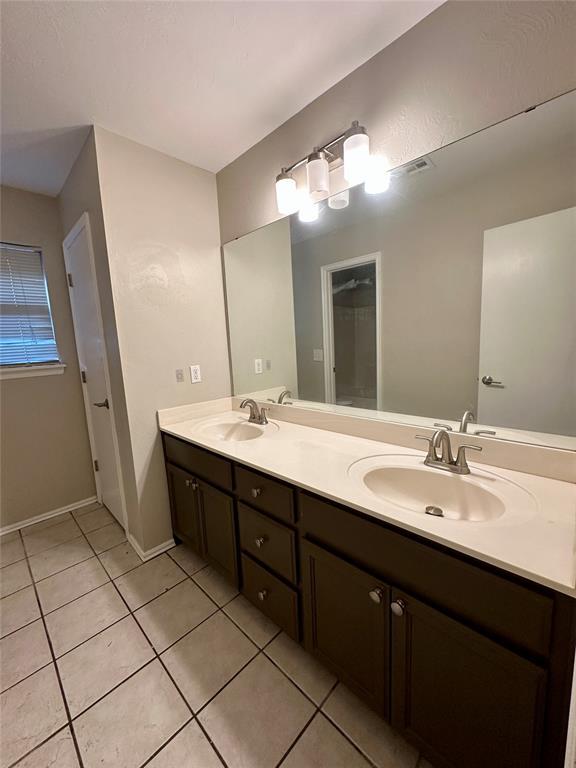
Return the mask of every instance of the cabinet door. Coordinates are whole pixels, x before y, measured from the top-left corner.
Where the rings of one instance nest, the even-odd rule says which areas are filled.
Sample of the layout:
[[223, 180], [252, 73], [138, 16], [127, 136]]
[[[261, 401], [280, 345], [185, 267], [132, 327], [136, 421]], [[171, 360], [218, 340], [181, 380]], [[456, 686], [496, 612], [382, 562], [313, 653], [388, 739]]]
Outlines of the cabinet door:
[[406, 734], [438, 768], [535, 768], [538, 764], [545, 682], [544, 670], [507, 649], [404, 594], [393, 591], [391, 609], [392, 665], [392, 724]]
[[176, 536], [183, 541], [191, 545], [200, 555], [204, 556], [199, 506], [197, 492], [197, 482], [192, 475], [179, 468], [167, 463], [166, 465], [173, 530]]
[[204, 550], [204, 555], [207, 560], [236, 583], [238, 584], [237, 544], [233, 498], [227, 494], [202, 481], [198, 481], [197, 495], [201, 514]]
[[305, 644], [308, 650], [333, 671], [344, 682], [384, 715], [388, 715], [389, 687], [387, 672], [389, 665], [389, 589], [375, 578], [307, 541], [302, 541], [302, 560]]

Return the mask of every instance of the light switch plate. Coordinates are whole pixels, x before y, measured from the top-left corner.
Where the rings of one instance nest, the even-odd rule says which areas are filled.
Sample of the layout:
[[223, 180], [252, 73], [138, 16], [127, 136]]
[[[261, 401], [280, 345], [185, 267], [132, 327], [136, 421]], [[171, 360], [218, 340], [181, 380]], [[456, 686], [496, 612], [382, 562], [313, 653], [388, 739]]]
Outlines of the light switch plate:
[[184, 370], [182, 369], [176, 369], [175, 374], [176, 382], [179, 383], [183, 383], [184, 381]]
[[314, 349], [313, 352], [313, 361], [320, 362], [324, 361], [323, 360], [323, 349]]
[[255, 374], [262, 374], [263, 372], [263, 360], [259, 358], [258, 358], [254, 360], [254, 368]]
[[190, 366], [190, 377], [193, 384], [202, 382], [201, 374], [201, 370], [200, 365], [196, 364]]

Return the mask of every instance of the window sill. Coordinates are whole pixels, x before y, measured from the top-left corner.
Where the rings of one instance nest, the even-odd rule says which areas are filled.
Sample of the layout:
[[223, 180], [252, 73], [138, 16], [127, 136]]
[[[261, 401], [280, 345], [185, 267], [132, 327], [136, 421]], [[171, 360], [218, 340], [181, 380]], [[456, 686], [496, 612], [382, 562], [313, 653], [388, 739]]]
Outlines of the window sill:
[[0, 367], [0, 380], [4, 380], [20, 378], [38, 377], [42, 376], [63, 374], [66, 368], [66, 364], [62, 363], [44, 364], [5, 367], [5, 368]]

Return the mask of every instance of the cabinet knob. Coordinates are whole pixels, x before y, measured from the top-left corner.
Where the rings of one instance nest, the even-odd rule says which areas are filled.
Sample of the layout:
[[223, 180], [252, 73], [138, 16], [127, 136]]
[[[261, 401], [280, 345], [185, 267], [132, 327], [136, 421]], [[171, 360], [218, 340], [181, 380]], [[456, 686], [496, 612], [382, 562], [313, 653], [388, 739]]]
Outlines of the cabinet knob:
[[188, 487], [195, 491], [198, 490], [199, 486], [198, 482], [196, 480], [186, 479], [185, 483], [186, 487]]
[[262, 489], [258, 487], [256, 488], [252, 488], [251, 490], [251, 494], [253, 498], [256, 498], [260, 496], [262, 492]]
[[369, 591], [369, 596], [372, 601], [377, 604], [381, 604], [383, 599], [383, 592], [381, 588], [376, 588]]
[[263, 602], [267, 599], [268, 593], [268, 592], [265, 588], [257, 593], [258, 600], [262, 602]]
[[264, 536], [260, 536], [255, 539], [255, 544], [257, 548], [261, 548], [265, 543], [266, 542], [266, 538]]
[[392, 602], [390, 607], [393, 614], [396, 616], [400, 617], [404, 615], [406, 606], [404, 600], [399, 599]]

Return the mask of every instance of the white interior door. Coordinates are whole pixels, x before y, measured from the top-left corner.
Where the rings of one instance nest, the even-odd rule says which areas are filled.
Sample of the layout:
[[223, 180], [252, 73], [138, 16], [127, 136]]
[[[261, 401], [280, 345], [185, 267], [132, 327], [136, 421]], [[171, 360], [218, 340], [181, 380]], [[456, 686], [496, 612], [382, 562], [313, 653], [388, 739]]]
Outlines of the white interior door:
[[96, 278], [89, 218], [85, 212], [63, 242], [63, 249], [67, 271], [77, 350], [82, 378], [82, 383], [92, 454], [95, 465], [95, 476], [98, 499], [105, 505], [124, 528], [124, 514], [121, 490], [117, 442], [115, 431], [107, 365], [107, 361]]
[[478, 422], [557, 434], [576, 435], [576, 208], [571, 208], [485, 231], [484, 241], [478, 409]]

